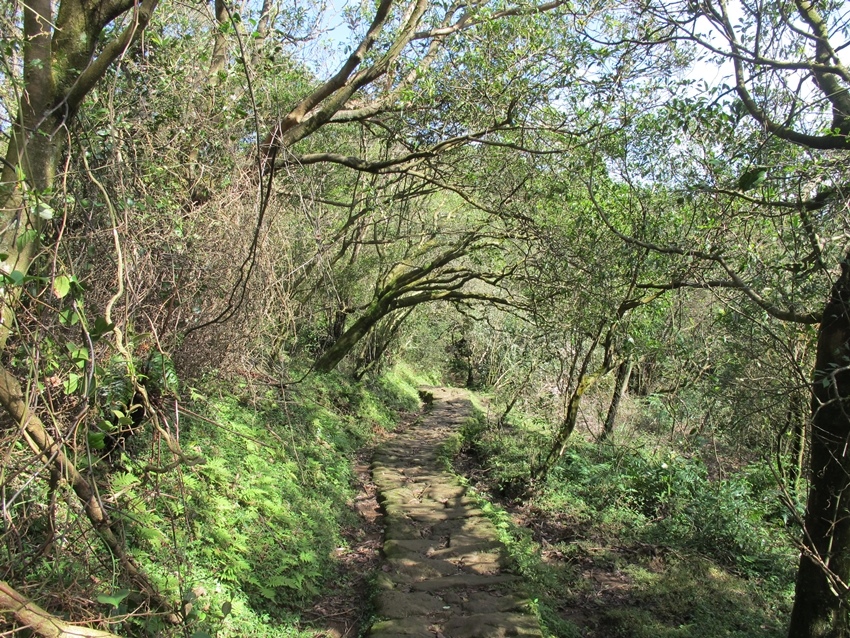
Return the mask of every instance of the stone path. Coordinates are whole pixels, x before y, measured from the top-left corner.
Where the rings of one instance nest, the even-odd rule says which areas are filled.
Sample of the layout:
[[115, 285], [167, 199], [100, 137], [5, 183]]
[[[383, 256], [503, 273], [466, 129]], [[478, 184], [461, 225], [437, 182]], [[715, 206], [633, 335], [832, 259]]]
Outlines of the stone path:
[[461, 390], [428, 387], [427, 392], [433, 396], [432, 407], [413, 426], [395, 436], [375, 453], [372, 467], [373, 477], [385, 516], [384, 569], [379, 579], [377, 613], [380, 619], [367, 634], [372, 638], [411, 637], [420, 638], [496, 638], [512, 636], [542, 637], [537, 619], [529, 610], [529, 603], [513, 591], [518, 578], [503, 566], [504, 548], [498, 540], [496, 530], [456, 478], [440, 466], [439, 448], [472, 413], [472, 405]]

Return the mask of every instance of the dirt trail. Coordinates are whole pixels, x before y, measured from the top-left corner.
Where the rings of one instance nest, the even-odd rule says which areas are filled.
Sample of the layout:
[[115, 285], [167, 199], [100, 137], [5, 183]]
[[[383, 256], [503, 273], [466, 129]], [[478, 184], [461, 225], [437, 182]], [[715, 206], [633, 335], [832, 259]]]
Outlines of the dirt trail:
[[382, 445], [375, 454], [372, 469], [379, 500], [385, 512], [384, 570], [379, 580], [377, 612], [381, 620], [373, 625], [368, 634], [371, 638], [419, 637], [424, 638], [495, 638], [511, 636], [542, 636], [536, 617], [528, 611], [529, 603], [513, 591], [518, 577], [503, 567], [504, 548], [498, 540], [496, 530], [456, 478], [439, 466], [439, 447], [472, 414], [472, 407], [465, 393], [457, 389], [427, 388], [433, 399], [432, 407], [417, 422]]

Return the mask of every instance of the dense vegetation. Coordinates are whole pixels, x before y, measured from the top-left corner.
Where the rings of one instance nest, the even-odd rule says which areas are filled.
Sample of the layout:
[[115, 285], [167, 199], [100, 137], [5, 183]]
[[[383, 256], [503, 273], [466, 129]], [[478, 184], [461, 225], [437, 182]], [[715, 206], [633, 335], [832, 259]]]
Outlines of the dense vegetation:
[[[332, 7], [297, 2], [181, 3], [164, 0], [30, 0], [0, 7], [0, 132], [4, 149], [0, 198], [1, 607], [5, 629], [50, 635], [49, 623], [84, 622], [123, 635], [294, 635], [306, 630], [298, 615], [335, 580], [335, 556], [356, 521], [351, 512], [354, 455], [417, 407], [415, 386], [425, 381], [466, 385], [487, 396], [480, 430], [468, 430], [462, 472], [506, 510], [490, 505], [540, 596], [540, 613], [554, 635], [723, 635], [850, 637], [850, 507], [843, 495], [850, 486], [850, 279], [846, 179], [850, 130], [850, 72], [844, 62], [850, 12], [842, 2], [478, 2], [474, 4], [392, 0]], [[617, 582], [618, 603], [593, 614], [580, 593], [597, 567]]]
[[547, 479], [530, 494], [525, 487], [529, 470], [528, 449], [539, 449], [551, 426], [523, 419], [498, 428], [484, 421], [465, 430], [457, 466], [479, 490], [484, 507], [501, 526], [513, 560], [532, 584], [531, 594], [538, 598], [541, 617], [552, 635], [561, 636], [781, 636], [787, 633], [787, 618], [793, 593], [794, 539], [800, 531], [787, 527], [792, 518], [783, 504], [769, 463], [762, 459], [729, 468], [726, 463], [741, 463], [742, 455], [727, 453], [721, 461], [703, 441], [668, 436], [645, 421], [633, 420], [618, 433], [614, 442], [601, 444], [586, 436], [574, 442]]

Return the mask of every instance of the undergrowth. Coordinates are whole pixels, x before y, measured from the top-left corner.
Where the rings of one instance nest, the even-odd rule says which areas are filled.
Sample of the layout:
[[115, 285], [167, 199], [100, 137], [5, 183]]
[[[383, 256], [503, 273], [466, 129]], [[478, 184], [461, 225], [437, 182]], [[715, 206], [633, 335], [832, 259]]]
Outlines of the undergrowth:
[[[341, 375], [315, 376], [284, 391], [269, 390], [258, 395], [252, 388], [208, 387], [203, 394], [195, 391], [180, 420], [182, 448], [205, 458], [200, 464], [146, 477], [140, 470], [140, 464], [124, 454], [125, 471], [112, 474], [111, 496], [126, 512], [129, 546], [161, 591], [183, 601], [181, 634], [197, 638], [249, 636], [312, 636], [316, 632], [301, 628], [298, 613], [337, 575], [334, 551], [344, 543], [341, 528], [358, 524], [349, 504], [353, 494], [352, 458], [378, 432], [393, 428], [401, 411], [417, 409], [416, 379], [401, 367], [367, 383], [355, 383]], [[167, 635], [174, 632], [162, 618], [149, 616], [138, 619], [128, 617], [112, 628], [126, 634]], [[126, 609], [112, 591], [105, 591], [105, 600], [112, 596], [116, 621]]]
[[482, 506], [499, 527], [516, 566], [539, 594], [539, 612], [551, 635], [572, 638], [576, 636], [677, 637], [752, 636], [766, 638], [783, 636], [792, 598], [796, 552], [793, 545], [793, 519], [781, 504], [773, 474], [766, 462], [751, 463], [722, 478], [711, 478], [701, 458], [649, 441], [624, 446], [575, 440], [542, 484], [532, 485], [528, 481], [533, 463], [545, 449], [547, 425], [539, 422], [524, 422], [517, 426], [489, 427], [482, 421], [464, 430], [463, 448], [479, 467], [470, 469], [471, 481], [504, 507], [487, 503]]

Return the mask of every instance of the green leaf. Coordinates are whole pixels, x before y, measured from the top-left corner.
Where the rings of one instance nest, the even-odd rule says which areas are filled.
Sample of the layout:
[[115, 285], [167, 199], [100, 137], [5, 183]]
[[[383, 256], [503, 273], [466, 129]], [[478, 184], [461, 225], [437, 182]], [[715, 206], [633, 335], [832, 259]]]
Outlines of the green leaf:
[[99, 603], [112, 605], [116, 609], [122, 601], [129, 595], [130, 591], [126, 589], [122, 589], [114, 592], [110, 595], [98, 595], [97, 599]]
[[70, 373], [67, 380], [63, 384], [64, 393], [69, 395], [76, 391], [78, 387], [81, 376], [74, 373]]
[[80, 319], [79, 315], [75, 309], [71, 308], [67, 308], [59, 312], [59, 319], [61, 324], [65, 326], [71, 326], [75, 325], [79, 323]]
[[105, 447], [105, 432], [88, 432], [87, 436], [87, 440], [89, 445], [92, 449], [99, 450], [103, 450]]
[[116, 426], [107, 420], [103, 419], [98, 422], [97, 427], [101, 430], [106, 432], [110, 432], [114, 430]]
[[38, 236], [38, 231], [34, 229], [28, 229], [19, 235], [16, 242], [16, 246], [18, 251], [22, 251], [27, 245], [37, 240]]
[[60, 299], [65, 297], [70, 290], [70, 278], [65, 275], [60, 275], [54, 279], [53, 287], [53, 291], [56, 297]]
[[20, 271], [14, 270], [6, 276], [10, 280], [12, 284], [19, 286], [23, 284], [25, 279], [25, 275]]
[[90, 332], [90, 336], [95, 340], [99, 339], [105, 334], [111, 332], [115, 327], [115, 323], [108, 323], [104, 317], [98, 316], [95, 321], [93, 327]]
[[222, 604], [222, 606], [221, 610], [224, 617], [228, 616], [231, 613], [232, 609], [232, 603], [229, 601], [227, 601]]
[[158, 352], [154, 352], [150, 357], [147, 363], [147, 374], [150, 380], [161, 389], [168, 392], [177, 393], [179, 389], [179, 379], [173, 361], [168, 355]]
[[206, 632], [202, 631], [195, 631], [191, 636], [191, 638], [212, 638], [210, 634]]
[[68, 351], [70, 360], [81, 368], [85, 366], [85, 363], [89, 361], [90, 357], [88, 349], [77, 345], [72, 342], [68, 342], [65, 347]]
[[738, 181], [738, 189], [745, 192], [754, 188], [760, 185], [765, 181], [767, 174], [767, 169], [764, 167], [756, 167], [742, 174]]

